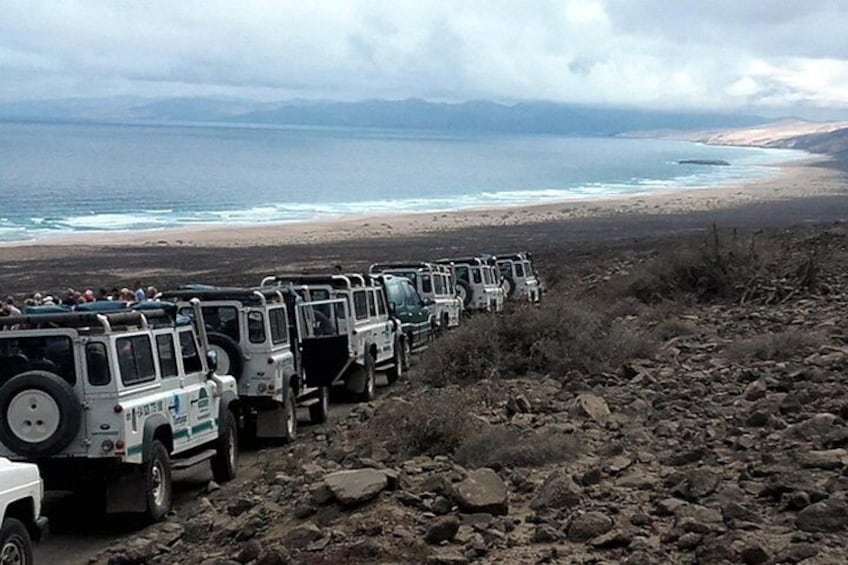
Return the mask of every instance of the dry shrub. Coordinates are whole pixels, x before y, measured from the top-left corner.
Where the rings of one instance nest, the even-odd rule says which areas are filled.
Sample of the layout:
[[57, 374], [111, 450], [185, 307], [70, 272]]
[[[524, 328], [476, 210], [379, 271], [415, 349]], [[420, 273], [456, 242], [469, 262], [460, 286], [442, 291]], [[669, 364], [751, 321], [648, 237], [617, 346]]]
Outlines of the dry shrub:
[[654, 329], [654, 335], [661, 341], [666, 341], [675, 337], [698, 334], [701, 330], [697, 325], [687, 320], [683, 320], [678, 318], [672, 318], [659, 323]]
[[806, 354], [828, 342], [827, 336], [822, 332], [793, 329], [774, 333], [763, 334], [751, 338], [735, 341], [725, 349], [725, 355], [730, 359], [738, 361], [753, 360], [759, 360], [764, 361], [773, 360], [777, 361], [790, 359], [796, 356]]
[[476, 316], [440, 340], [437, 347], [430, 348], [423, 356], [419, 374], [422, 381], [430, 385], [441, 386], [451, 383], [468, 383], [494, 376], [513, 377], [530, 373], [564, 375], [574, 371], [593, 373], [616, 369], [623, 363], [635, 357], [649, 357], [655, 349], [654, 339], [634, 322], [619, 318], [620, 304], [607, 305], [585, 301], [578, 302], [549, 294], [541, 307], [519, 305], [498, 316]]
[[428, 390], [410, 400], [396, 398], [387, 400], [369, 422], [364, 434], [369, 440], [384, 443], [387, 450], [402, 459], [423, 455], [431, 456], [452, 454], [470, 434], [474, 433], [477, 422], [472, 419], [470, 409], [477, 401], [470, 392], [453, 388], [435, 390]]
[[557, 433], [545, 430], [533, 432], [523, 432], [513, 429], [498, 427], [470, 436], [458, 447], [455, 457], [458, 463], [471, 467], [487, 466], [496, 468], [505, 467], [531, 467], [574, 459], [581, 449], [582, 442], [579, 437], [573, 434]]
[[727, 301], [775, 303], [802, 290], [816, 288], [820, 271], [821, 257], [814, 242], [805, 250], [793, 250], [784, 246], [775, 238], [741, 237], [734, 231], [731, 237], [722, 236], [714, 225], [712, 235], [699, 246], [692, 246], [663, 253], [642, 265], [626, 277], [609, 285], [605, 292], [613, 296], [632, 296], [647, 304], [654, 304], [667, 300], [678, 300], [689, 295], [701, 303]]

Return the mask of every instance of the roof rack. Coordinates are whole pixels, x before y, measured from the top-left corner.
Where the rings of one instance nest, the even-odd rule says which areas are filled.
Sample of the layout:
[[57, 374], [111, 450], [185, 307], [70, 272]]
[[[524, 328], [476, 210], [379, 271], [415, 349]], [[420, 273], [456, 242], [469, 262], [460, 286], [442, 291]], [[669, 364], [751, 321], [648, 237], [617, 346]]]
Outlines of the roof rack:
[[161, 292], [158, 296], [175, 301], [188, 301], [194, 298], [204, 301], [235, 301], [240, 302], [244, 305], [264, 305], [268, 303], [284, 302], [284, 297], [278, 289], [264, 288], [218, 287], [206, 285], [184, 285], [175, 290]]
[[439, 259], [435, 262], [442, 264], [461, 264], [481, 266], [486, 265], [494, 265], [495, 257], [490, 255], [484, 255], [482, 256], [473, 256], [450, 258], [445, 258]]
[[368, 287], [372, 287], [376, 284], [368, 277], [362, 274], [356, 273], [350, 273], [346, 274], [285, 274], [268, 276], [262, 279], [260, 287], [274, 287], [290, 285], [297, 286], [324, 285], [336, 289], [347, 289]]
[[28, 314], [0, 318], [0, 325], [7, 328], [15, 326], [26, 326], [30, 329], [48, 326], [70, 328], [84, 328], [101, 327], [105, 333], [110, 333], [117, 326], [135, 326], [145, 329], [149, 327], [149, 322], [157, 319], [161, 320], [165, 319], [170, 323], [174, 323], [175, 319], [170, 311], [163, 308], [156, 309], [103, 312], [70, 312], [42, 314]]
[[430, 270], [434, 272], [447, 274], [449, 270], [447, 266], [442, 264], [427, 262], [399, 262], [395, 263], [376, 263], [371, 265], [369, 269], [369, 273], [377, 273], [385, 271], [408, 269], [421, 269]]

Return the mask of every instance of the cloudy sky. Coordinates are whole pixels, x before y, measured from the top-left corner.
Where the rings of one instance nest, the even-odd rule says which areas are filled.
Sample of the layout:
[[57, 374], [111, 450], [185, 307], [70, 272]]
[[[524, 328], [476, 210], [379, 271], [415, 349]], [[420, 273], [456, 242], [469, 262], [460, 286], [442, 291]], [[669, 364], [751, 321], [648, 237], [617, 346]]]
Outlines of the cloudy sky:
[[176, 1], [2, 0], [0, 19], [0, 100], [126, 95], [157, 96], [228, 96], [264, 99], [311, 98], [346, 99], [419, 97], [436, 100], [492, 99], [500, 101], [539, 100], [668, 108], [766, 109], [819, 108], [848, 110], [848, 0], [378, 0]]

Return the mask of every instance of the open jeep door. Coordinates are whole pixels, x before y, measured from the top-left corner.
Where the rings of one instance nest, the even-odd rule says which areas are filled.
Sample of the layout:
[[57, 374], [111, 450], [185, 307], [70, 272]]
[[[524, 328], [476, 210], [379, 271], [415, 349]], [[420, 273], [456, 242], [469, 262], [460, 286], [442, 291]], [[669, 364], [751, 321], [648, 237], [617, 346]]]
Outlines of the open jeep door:
[[351, 350], [352, 327], [347, 301], [343, 299], [332, 299], [296, 303], [302, 368], [306, 376], [307, 386], [312, 387], [332, 386], [342, 377], [355, 358], [354, 354]]

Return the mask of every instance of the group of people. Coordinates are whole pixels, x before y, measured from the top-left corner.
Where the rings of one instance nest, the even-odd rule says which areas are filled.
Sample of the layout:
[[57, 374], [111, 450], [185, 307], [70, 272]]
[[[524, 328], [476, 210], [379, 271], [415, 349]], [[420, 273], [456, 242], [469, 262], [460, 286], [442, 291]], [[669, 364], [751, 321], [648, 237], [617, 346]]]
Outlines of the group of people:
[[144, 287], [139, 280], [133, 286], [134, 290], [128, 287], [119, 288], [114, 286], [111, 290], [100, 288], [96, 293], [93, 289], [89, 288], [82, 291], [69, 288], [63, 293], [55, 295], [37, 292], [26, 298], [22, 304], [18, 304], [14, 296], [8, 296], [0, 305], [0, 316], [8, 316], [21, 315], [26, 308], [36, 306], [63, 305], [69, 307], [96, 301], [111, 301], [131, 303], [139, 302], [154, 298], [158, 293], [157, 289], [152, 286]]

